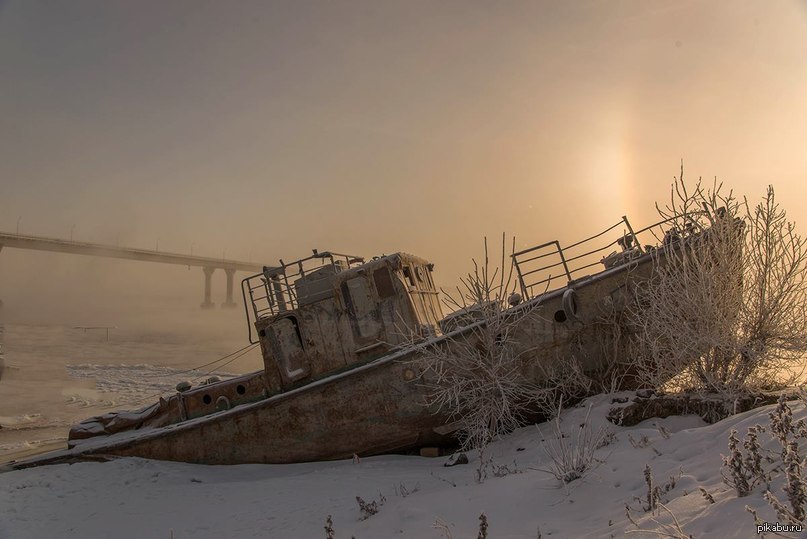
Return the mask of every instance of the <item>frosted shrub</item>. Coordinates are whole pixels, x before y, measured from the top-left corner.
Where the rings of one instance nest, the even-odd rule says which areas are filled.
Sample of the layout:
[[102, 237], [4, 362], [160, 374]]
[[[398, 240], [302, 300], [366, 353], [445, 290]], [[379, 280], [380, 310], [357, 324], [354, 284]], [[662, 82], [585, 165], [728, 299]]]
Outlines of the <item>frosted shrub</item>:
[[644, 472], [644, 476], [647, 487], [646, 501], [647, 503], [645, 511], [653, 511], [655, 510], [660, 498], [660, 489], [656, 486], [653, 485], [652, 469], [647, 463]]
[[780, 396], [776, 407], [769, 415], [771, 434], [780, 442], [782, 459], [784, 462], [786, 450], [791, 439], [807, 438], [807, 425], [802, 419], [793, 424], [792, 411], [784, 397]]
[[771, 433], [781, 446], [781, 463], [785, 476], [785, 485], [782, 489], [787, 498], [787, 505], [778, 499], [768, 488], [763, 496], [775, 510], [780, 520], [792, 524], [804, 524], [807, 501], [807, 480], [803, 475], [803, 463], [799, 447], [798, 440], [806, 437], [807, 429], [803, 420], [793, 423], [792, 412], [783, 395], [779, 400], [776, 408], [769, 414]]
[[381, 506], [386, 502], [386, 498], [380, 492], [378, 501], [374, 500], [368, 503], [362, 498], [356, 495], [356, 500], [359, 506], [361, 516], [360, 520], [365, 520], [379, 512]]
[[479, 528], [478, 539], [487, 539], [488, 537], [487, 530], [488, 532], [488, 523], [486, 515], [482, 512], [479, 517]]
[[[805, 494], [805, 487], [802, 472], [801, 460], [797, 443], [794, 441], [789, 444], [785, 460], [784, 461], [787, 480], [784, 490], [790, 502], [791, 510], [788, 516], [792, 516], [791, 521], [803, 522], [805, 517], [805, 502], [807, 498]], [[784, 513], [777, 510], [778, 515], [782, 518]]]
[[[634, 500], [639, 502], [642, 510], [646, 513], [650, 513], [649, 521], [656, 526], [652, 529], [643, 529], [634, 518], [629, 505], [625, 505], [626, 517], [636, 528], [635, 530], [627, 530], [625, 534], [649, 534], [677, 539], [693, 539], [692, 535], [685, 533], [676, 517], [665, 504], [662, 497], [674, 489], [678, 480], [683, 474], [683, 470], [680, 470], [678, 476], [670, 476], [668, 482], [661, 485], [656, 484], [653, 478], [651, 466], [647, 464], [644, 470], [644, 476], [647, 487], [647, 493], [644, 500], [634, 496]], [[656, 517], [661, 515], [661, 511], [667, 514], [671, 522], [667, 523], [662, 522]]]
[[508, 310], [508, 301], [516, 289], [512, 259], [507, 253], [503, 236], [500, 265], [496, 267], [490, 263], [486, 239], [484, 263], [473, 261], [474, 271], [462, 279], [463, 288], [453, 295], [444, 291], [446, 305], [457, 312], [464, 313], [474, 321], [467, 330], [422, 350], [414, 362], [421, 374], [419, 382], [425, 390], [425, 403], [436, 412], [447, 413], [449, 421], [457, 423], [462, 450], [481, 448], [500, 435], [521, 426], [524, 417], [539, 407], [546, 392], [525, 379], [522, 373], [525, 354], [533, 350], [516, 341], [514, 333], [521, 321], [537, 313], [535, 305], [524, 305], [516, 311]]
[[771, 464], [774, 460], [769, 456], [763, 456], [763, 452], [758, 439], [758, 434], [766, 430], [760, 425], [749, 427], [741, 448], [737, 430], [731, 429], [728, 441], [729, 454], [722, 457], [724, 469], [721, 473], [725, 483], [734, 488], [739, 498], [748, 495], [758, 484], [769, 484], [771, 474], [763, 469], [763, 460]]
[[703, 390], [731, 397], [784, 382], [782, 373], [791, 373], [807, 349], [807, 245], [776, 201], [772, 186], [758, 205], [752, 208], [729, 193], [724, 196], [718, 183], [709, 191], [698, 181], [692, 191], [683, 183], [683, 172], [673, 185], [670, 204], [657, 210], [671, 225], [655, 262], [653, 278], [637, 289], [636, 305], [631, 315], [639, 380], [654, 388], [674, 378], [679, 387]]
[[324, 529], [325, 529], [325, 539], [335, 539], [335, 532], [333, 528], [332, 516], [328, 515]]
[[[750, 493], [756, 485], [763, 483], [767, 484], [763, 497], [775, 511], [781, 523], [804, 525], [807, 515], [807, 479], [803, 474], [804, 462], [798, 440], [807, 438], [807, 426], [803, 420], [793, 421], [792, 412], [784, 396], [780, 396], [777, 406], [769, 414], [769, 426], [771, 437], [779, 443], [778, 451], [769, 451], [764, 455], [758, 440], [758, 434], [766, 429], [758, 425], [750, 428], [743, 444], [745, 455], [738, 447], [739, 442], [736, 431], [732, 429], [729, 439], [729, 455], [723, 457], [728, 473], [723, 473], [724, 480], [736, 490], [738, 496], [744, 496]], [[770, 490], [770, 483], [774, 474], [784, 474], [784, 485], [782, 490], [787, 500], [781, 500]], [[752, 507], [745, 507], [752, 514], [757, 525], [763, 522]], [[769, 464], [773, 467], [770, 472], [764, 471], [764, 464]]]
[[654, 512], [662, 503], [662, 497], [672, 491], [675, 487], [678, 480], [684, 474], [682, 469], [677, 476], [671, 475], [667, 483], [661, 484], [657, 484], [652, 475], [652, 467], [647, 463], [644, 470], [644, 477], [647, 488], [647, 492], [643, 501], [640, 497], [634, 497], [634, 500], [639, 502], [644, 512]]

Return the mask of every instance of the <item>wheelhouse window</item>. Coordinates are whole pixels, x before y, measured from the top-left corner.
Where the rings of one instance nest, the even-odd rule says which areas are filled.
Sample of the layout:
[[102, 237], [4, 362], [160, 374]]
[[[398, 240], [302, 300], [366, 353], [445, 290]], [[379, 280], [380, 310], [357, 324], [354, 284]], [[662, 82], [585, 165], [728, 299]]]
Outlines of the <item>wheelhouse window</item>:
[[373, 279], [379, 298], [384, 299], [395, 296], [395, 291], [390, 273], [388, 268], [383, 267], [375, 270], [373, 273]]

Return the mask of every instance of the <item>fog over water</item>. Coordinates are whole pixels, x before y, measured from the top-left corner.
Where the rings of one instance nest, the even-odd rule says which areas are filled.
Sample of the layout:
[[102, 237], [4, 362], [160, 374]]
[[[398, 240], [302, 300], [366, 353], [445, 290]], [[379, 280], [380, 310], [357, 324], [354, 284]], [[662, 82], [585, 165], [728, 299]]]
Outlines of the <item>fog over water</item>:
[[[569, 242], [609, 226], [626, 213], [638, 225], [654, 219], [653, 202], [664, 198], [683, 158], [690, 177], [719, 178], [756, 201], [770, 182], [798, 222], [807, 217], [807, 99], [807, 8], [804, 2], [509, 2], [352, 2], [349, 6], [327, 3], [177, 1], [156, 3], [0, 2], [0, 65], [4, 65], [0, 109], [0, 230], [269, 263], [303, 257], [314, 247], [368, 256], [404, 250], [434, 261], [438, 285], [453, 286], [479, 252], [483, 235], [516, 234], [521, 247], [556, 239]], [[0, 253], [0, 295], [12, 320], [78, 322], [170, 304], [192, 306], [202, 301], [200, 270], [6, 249]], [[223, 274], [217, 274], [213, 292], [223, 301]]]
[[197, 383], [215, 374], [220, 377], [257, 370], [262, 366], [259, 351], [253, 350], [231, 361], [220, 361], [208, 367], [196, 368], [220, 359], [247, 344], [245, 331], [241, 334], [241, 324], [233, 324], [233, 313], [205, 313], [203, 318], [197, 310], [183, 313], [153, 314], [148, 321], [134, 317], [116, 319], [119, 325], [106, 329], [84, 329], [71, 326], [48, 324], [4, 324], [5, 368], [0, 385], [0, 460], [14, 452], [65, 439], [69, 425], [91, 416], [119, 409], [137, 409], [157, 401], [160, 396], [173, 393], [176, 383], [187, 380]]

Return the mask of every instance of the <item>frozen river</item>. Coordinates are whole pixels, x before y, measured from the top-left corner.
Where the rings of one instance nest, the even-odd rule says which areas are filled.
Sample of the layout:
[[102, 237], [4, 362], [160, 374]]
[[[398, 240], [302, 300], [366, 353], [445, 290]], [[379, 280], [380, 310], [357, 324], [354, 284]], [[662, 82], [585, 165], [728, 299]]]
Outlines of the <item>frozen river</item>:
[[195, 368], [214, 361], [246, 345], [246, 329], [235, 312], [200, 313], [190, 312], [181, 317], [158, 316], [110, 329], [108, 340], [105, 330], [86, 330], [70, 326], [6, 324], [2, 331], [5, 366], [0, 383], [0, 463], [25, 454], [64, 445], [70, 425], [85, 418], [117, 409], [134, 409], [153, 402], [161, 395], [172, 393], [176, 384], [183, 380], [198, 380], [214, 374], [222, 377], [261, 369], [260, 351], [254, 350], [228, 364], [216, 364], [200, 369]]

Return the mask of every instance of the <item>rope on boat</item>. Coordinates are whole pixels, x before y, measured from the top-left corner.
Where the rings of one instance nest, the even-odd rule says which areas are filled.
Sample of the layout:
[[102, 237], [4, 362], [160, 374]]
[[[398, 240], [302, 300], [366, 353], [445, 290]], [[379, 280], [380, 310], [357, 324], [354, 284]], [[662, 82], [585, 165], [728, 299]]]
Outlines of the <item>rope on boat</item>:
[[[198, 366], [175, 374], [187, 374], [196, 371], [214, 364], [224, 360], [236, 354], [245, 350], [254, 348], [257, 345], [253, 344], [249, 344], [241, 348], [222, 357], [215, 360], [199, 366]], [[220, 367], [230, 363], [231, 361], [219, 366]]]
[[[194, 382], [211, 374], [216, 370], [229, 364], [238, 359], [257, 347], [258, 343], [247, 345], [237, 350], [208, 363], [177, 373], [178, 374], [187, 374], [212, 365], [229, 358], [231, 359], [193, 380]], [[154, 394], [148, 395], [134, 402], [133, 405], [138, 405], [161, 396], [167, 392], [163, 391]]]
[[229, 360], [204, 374], [195, 378], [193, 381], [195, 381], [208, 376], [217, 370], [229, 364], [243, 356], [259, 345], [257, 343], [246, 346], [213, 362], [201, 366], [186, 372], [191, 372], [212, 364], [237, 354]]

